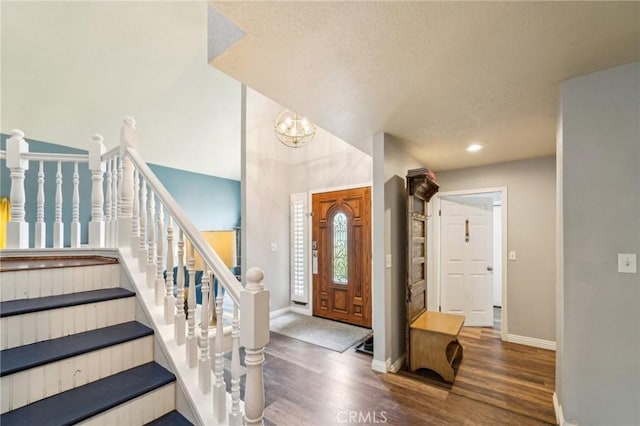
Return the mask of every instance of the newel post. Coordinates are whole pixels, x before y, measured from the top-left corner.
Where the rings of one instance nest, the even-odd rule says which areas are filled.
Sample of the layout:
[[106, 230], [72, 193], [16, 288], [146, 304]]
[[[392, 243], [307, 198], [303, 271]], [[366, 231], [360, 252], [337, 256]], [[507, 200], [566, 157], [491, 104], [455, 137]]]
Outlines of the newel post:
[[133, 217], [134, 179], [133, 175], [134, 167], [126, 152], [126, 148], [137, 148], [137, 131], [135, 127], [135, 120], [130, 117], [125, 117], [121, 131], [120, 156], [122, 167], [122, 173], [121, 190], [117, 199], [121, 199], [121, 213], [118, 218], [118, 247], [131, 247], [131, 241]]
[[25, 220], [25, 190], [24, 185], [25, 171], [29, 169], [29, 161], [21, 158], [22, 153], [29, 152], [29, 145], [24, 139], [24, 133], [20, 130], [15, 129], [10, 132], [12, 136], [7, 140], [7, 155], [6, 164], [10, 171], [11, 184], [10, 197], [11, 206], [10, 213], [10, 221], [7, 225], [6, 232], [7, 239], [6, 244], [7, 248], [29, 248], [29, 224]]
[[91, 198], [91, 220], [89, 223], [89, 238], [88, 242], [90, 247], [105, 247], [105, 229], [103, 184], [104, 174], [106, 170], [106, 163], [102, 161], [102, 156], [106, 151], [103, 141], [103, 137], [99, 134], [95, 134], [89, 152], [89, 169], [91, 172], [92, 185]]
[[241, 315], [240, 320], [240, 333], [241, 346], [245, 347], [246, 380], [245, 397], [245, 425], [263, 425], [263, 421], [265, 400], [264, 395], [263, 369], [264, 357], [264, 348], [269, 340], [269, 291], [265, 289], [263, 284], [264, 274], [260, 268], [250, 268], [247, 273], [247, 286], [241, 293], [240, 302]]

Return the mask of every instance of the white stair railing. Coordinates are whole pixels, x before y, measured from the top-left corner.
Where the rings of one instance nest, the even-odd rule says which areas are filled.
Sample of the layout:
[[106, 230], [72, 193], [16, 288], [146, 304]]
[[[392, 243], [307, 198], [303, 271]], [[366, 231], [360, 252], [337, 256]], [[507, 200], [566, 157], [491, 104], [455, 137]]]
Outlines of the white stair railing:
[[[134, 119], [126, 118], [122, 129], [120, 146], [107, 151], [100, 135], [94, 135], [89, 155], [68, 154], [30, 153], [22, 131], [12, 131], [5, 151], [0, 151], [0, 158], [5, 158], [11, 179], [11, 220], [7, 226], [7, 248], [29, 248], [29, 225], [25, 219], [25, 174], [29, 169], [29, 161], [38, 161], [37, 188], [27, 188], [36, 198], [36, 220], [34, 244], [39, 248], [45, 245], [44, 236], [46, 232], [45, 213], [47, 209], [55, 210], [53, 247], [63, 247], [65, 229], [62, 212], [71, 208], [72, 219], [68, 230], [72, 247], [80, 246], [80, 232], [83, 226], [88, 227], [88, 246], [120, 248], [123, 252], [136, 259], [133, 266], [146, 275], [146, 287], [141, 290], [152, 292], [151, 303], [161, 308], [163, 323], [174, 325], [170, 343], [184, 347], [185, 356], [175, 362], [184, 362], [187, 369], [197, 369], [196, 391], [206, 395], [211, 394], [211, 417], [217, 424], [246, 425], [263, 424], [264, 402], [263, 367], [265, 346], [269, 340], [269, 291], [264, 288], [262, 270], [253, 268], [246, 272], [247, 284], [244, 288], [202, 236], [136, 151], [137, 135]], [[46, 162], [53, 162], [56, 166], [56, 193], [54, 206], [46, 204], [44, 192]], [[73, 183], [72, 206], [63, 206], [62, 167], [63, 163], [73, 163], [73, 172], [70, 179]], [[203, 261], [200, 316], [196, 319], [196, 275], [194, 258], [197, 252]], [[83, 224], [80, 215], [82, 204], [80, 189], [83, 185], [91, 188], [91, 220]], [[245, 348], [246, 381], [243, 406], [240, 391], [240, 346]], [[231, 352], [230, 384], [224, 382], [224, 352]], [[92, 182], [81, 182], [77, 166], [87, 162]], [[225, 298], [229, 299], [232, 308], [225, 312]], [[185, 289], [185, 269], [189, 280], [189, 287]], [[187, 294], [187, 308], [185, 313], [185, 290]]]

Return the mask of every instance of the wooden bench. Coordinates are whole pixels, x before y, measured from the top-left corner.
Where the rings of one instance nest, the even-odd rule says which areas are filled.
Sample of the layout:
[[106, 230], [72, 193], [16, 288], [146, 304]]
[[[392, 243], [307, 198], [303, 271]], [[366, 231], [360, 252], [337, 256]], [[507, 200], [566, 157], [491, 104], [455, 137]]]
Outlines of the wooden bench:
[[436, 372], [446, 381], [452, 383], [454, 379], [454, 370], [452, 365], [455, 360], [462, 359], [463, 349], [458, 340], [458, 335], [464, 323], [464, 316], [437, 312], [425, 311], [410, 324], [410, 368], [412, 372], [420, 368], [427, 368]]

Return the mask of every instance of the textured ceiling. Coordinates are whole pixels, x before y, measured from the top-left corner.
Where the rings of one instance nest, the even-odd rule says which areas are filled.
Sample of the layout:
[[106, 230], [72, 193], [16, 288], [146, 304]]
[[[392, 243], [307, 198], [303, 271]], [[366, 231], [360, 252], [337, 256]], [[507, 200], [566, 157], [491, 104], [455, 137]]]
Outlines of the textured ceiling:
[[[573, 77], [640, 60], [640, 2], [266, 2], [212, 1], [213, 6], [248, 35], [211, 61], [214, 66], [281, 104], [307, 115], [319, 125], [355, 146], [370, 135], [386, 132], [402, 140], [409, 152], [434, 170], [444, 170], [554, 154], [560, 82]], [[470, 154], [463, 149], [473, 141], [486, 146], [481, 152]]]

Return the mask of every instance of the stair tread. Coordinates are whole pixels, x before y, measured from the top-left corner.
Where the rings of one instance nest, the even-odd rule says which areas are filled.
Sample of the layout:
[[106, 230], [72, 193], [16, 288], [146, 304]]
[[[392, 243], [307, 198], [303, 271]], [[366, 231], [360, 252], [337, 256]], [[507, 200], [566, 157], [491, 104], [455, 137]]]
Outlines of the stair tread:
[[33, 270], [38, 269], [49, 269], [90, 266], [116, 264], [119, 263], [118, 259], [110, 257], [94, 255], [73, 255], [69, 256], [21, 256], [3, 257], [0, 266], [0, 272]]
[[193, 423], [191, 422], [181, 414], [175, 410], [168, 413], [163, 416], [148, 423], [144, 426], [193, 426]]
[[68, 425], [82, 421], [146, 393], [150, 392], [175, 381], [175, 375], [155, 362], [151, 362], [71, 390], [50, 397], [9, 412], [0, 415], [0, 425], [38, 425], [45, 424]]
[[47, 310], [103, 301], [127, 297], [135, 296], [135, 293], [127, 289], [116, 287], [118, 288], [111, 288], [60, 295], [28, 299], [23, 299], [0, 302], [0, 317], [5, 317]]
[[62, 337], [0, 351], [0, 357], [2, 361], [0, 365], [0, 377], [19, 372], [24, 370], [103, 348], [154, 334], [153, 330], [138, 322], [132, 321], [124, 323]]

